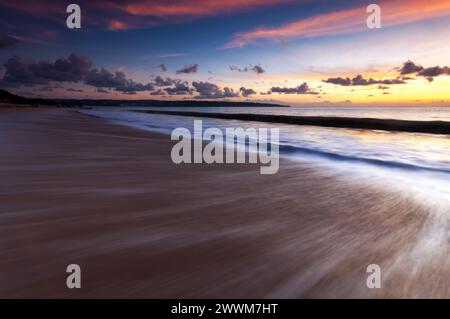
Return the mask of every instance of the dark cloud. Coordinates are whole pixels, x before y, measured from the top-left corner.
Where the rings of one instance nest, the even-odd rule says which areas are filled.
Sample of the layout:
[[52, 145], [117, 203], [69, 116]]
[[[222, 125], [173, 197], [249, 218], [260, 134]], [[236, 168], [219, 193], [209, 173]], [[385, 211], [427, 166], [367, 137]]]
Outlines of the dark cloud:
[[236, 66], [231, 66], [229, 67], [231, 71], [244, 72], [248, 72], [252, 71], [258, 74], [266, 73], [265, 72], [265, 70], [259, 65], [258, 65], [251, 67], [253, 66], [242, 68], [240, 68]]
[[167, 66], [165, 64], [161, 64], [157, 67], [161, 69], [161, 71], [166, 72], [167, 70]]
[[257, 65], [255, 66], [250, 70], [252, 70], [258, 74], [266, 73], [265, 72], [265, 71], [261, 66]]
[[150, 95], [155, 96], [163, 96], [168, 94], [164, 91], [165, 90], [159, 89], [153, 91], [152, 92], [151, 90]]
[[71, 54], [67, 59], [63, 58], [57, 60], [53, 63], [43, 62], [35, 63], [18, 57], [14, 57], [10, 59], [4, 64], [5, 72], [3, 79], [2, 84], [8, 86], [32, 85], [39, 84], [46, 84], [51, 81], [60, 82], [80, 82], [92, 66], [92, 62], [88, 57], [78, 54]]
[[[10, 58], [4, 65], [2, 69], [3, 77], [0, 81], [0, 86], [7, 87], [34, 86], [47, 86], [47, 89], [41, 87], [41, 91], [51, 91], [55, 85], [62, 87], [60, 83], [69, 82], [82, 84], [96, 88], [98, 93], [110, 93], [114, 91], [131, 95], [148, 90], [151, 95], [167, 96], [172, 95], [192, 95], [197, 92], [196, 99], [204, 99], [208, 98], [215, 99], [240, 97], [241, 93], [246, 97], [257, 93], [253, 90], [243, 87], [237, 92], [228, 87], [222, 88], [212, 83], [199, 81], [193, 82], [192, 86], [187, 82], [179, 79], [165, 78], [158, 76], [150, 83], [143, 83], [137, 82], [127, 77], [124, 72], [118, 71], [113, 72], [105, 68], [95, 68], [89, 57], [74, 53], [66, 58], [60, 58], [53, 62], [34, 62], [16, 57]], [[191, 73], [197, 71], [198, 65], [185, 66], [187, 67], [177, 73]], [[297, 88], [298, 93], [305, 89], [304, 93], [312, 94], [306, 84]], [[82, 92], [82, 89], [66, 88], [67, 92]]]
[[335, 77], [337, 78], [329, 78], [325, 80], [323, 80], [323, 82], [333, 84], [344, 86], [351, 86], [352, 84], [352, 80], [349, 78]]
[[86, 75], [93, 65], [93, 64], [89, 57], [80, 54], [72, 53], [67, 59], [63, 58], [57, 60], [53, 63], [42, 62], [35, 64], [30, 64], [30, 68], [33, 73], [39, 77], [52, 81], [63, 82], [77, 82], [81, 80]]
[[413, 62], [409, 60], [407, 62], [406, 61], [400, 69], [399, 67], [399, 72], [402, 76], [403, 75], [413, 74], [419, 72], [424, 69], [423, 68], [422, 66], [418, 65]]
[[149, 83], [145, 84], [140, 83], [134, 81], [130, 79], [127, 79], [127, 80], [124, 84], [120, 86], [115, 88], [116, 91], [118, 91], [129, 94], [135, 94], [136, 92], [149, 91], [153, 90], [154, 89], [153, 85]]
[[175, 85], [180, 82], [180, 80], [169, 78], [171, 77], [168, 77], [165, 79], [160, 76], [157, 76], [154, 80], [154, 85], [157, 86], [161, 87], [166, 86], [170, 86]]
[[55, 88], [51, 86], [45, 86], [40, 88], [36, 91], [45, 92], [53, 92], [53, 91]]
[[311, 90], [306, 82], [305, 82], [300, 85], [296, 87], [292, 88], [282, 87], [272, 87], [270, 91], [270, 92], [274, 93], [287, 94], [309, 94], [316, 95], [320, 93]]
[[17, 44], [20, 42], [17, 38], [9, 36], [5, 34], [0, 34], [0, 50], [15, 46]]
[[179, 70], [176, 71], [177, 74], [188, 74], [197, 73], [198, 69], [198, 64], [194, 64], [190, 65], [187, 65], [183, 68]]
[[241, 92], [243, 97], [248, 97], [248, 96], [256, 94], [257, 92], [252, 89], [246, 89], [245, 87], [241, 87], [240, 89], [240, 93]]
[[164, 95], [192, 95], [194, 90], [189, 87], [189, 83], [178, 79], [173, 79], [169, 77], [165, 78], [165, 79], [158, 75], [154, 80], [153, 85], [156, 87], [165, 87], [164, 89], [160, 89], [156, 90], [155, 94], [151, 95], [161, 95], [160, 93], [164, 92]]
[[418, 76], [429, 77], [431, 78], [436, 77], [442, 75], [450, 75], [450, 68], [446, 67], [448, 66], [442, 67], [436, 66], [434, 67], [430, 67], [422, 69], [421, 71], [417, 73]]
[[[397, 78], [393, 79], [389, 79], [379, 80], [375, 80], [376, 83], [375, 84], [391, 85], [400, 84], [404, 84], [406, 83], [404, 79], [400, 78]], [[370, 79], [371, 82], [375, 81], [372, 79]]]
[[99, 70], [95, 69], [91, 70], [86, 76], [84, 82], [85, 84], [100, 88], [113, 88], [118, 87], [123, 85], [127, 80], [123, 72], [117, 72], [113, 73], [103, 68]]
[[352, 79], [348, 78], [336, 77], [338, 78], [330, 78], [323, 80], [323, 82], [333, 84], [344, 86], [365, 86], [378, 84], [383, 85], [405, 84], [406, 83], [403, 79], [399, 77], [394, 79], [388, 79], [376, 80], [372, 78], [366, 79], [361, 75], [358, 75]]
[[145, 84], [139, 83], [127, 78], [123, 72], [117, 72], [113, 73], [103, 68], [101, 70], [95, 69], [91, 70], [86, 76], [83, 83], [99, 88], [107, 88], [114, 89], [120, 92], [129, 94], [133, 94], [137, 92], [153, 90], [153, 85], [149, 83]]
[[187, 82], [179, 82], [174, 86], [176, 87], [165, 88], [164, 91], [169, 95], [192, 95], [194, 90], [191, 88], [189, 86]]
[[226, 87], [224, 87], [223, 92], [223, 96], [224, 98], [228, 98], [239, 97], [239, 93], [238, 92], [234, 92], [234, 90], [230, 88]]
[[69, 88], [65, 91], [72, 92], [80, 92], [78, 93], [85, 92], [81, 89], [79, 89]]
[[450, 68], [446, 66], [442, 67], [439, 66], [429, 67], [426, 68], [413, 62], [409, 60], [409, 61], [405, 62], [401, 68], [397, 68], [400, 74], [403, 75], [415, 74], [417, 78], [418, 77], [425, 77], [429, 82], [433, 82], [434, 78], [443, 75], [450, 75]]
[[45, 85], [52, 83], [70, 82], [81, 83], [99, 88], [104, 88], [113, 89], [123, 93], [132, 94], [142, 91], [153, 90], [153, 84], [143, 84], [127, 78], [123, 72], [111, 72], [103, 67], [101, 70], [93, 69], [93, 64], [89, 57], [79, 54], [73, 53], [67, 58], [57, 59], [54, 63], [44, 62], [35, 63], [18, 57], [14, 57], [8, 60], [4, 65], [4, 75], [0, 85], [4, 87], [16, 87], [20, 86]]
[[17, 57], [13, 57], [8, 60], [4, 65], [4, 75], [2, 81], [2, 86], [17, 86], [26, 85], [24, 86], [43, 84], [48, 84], [49, 80], [43, 78], [38, 76], [32, 69], [32, 63], [26, 59], [21, 58]]
[[203, 82], [199, 81], [201, 82], [193, 82], [192, 84], [198, 93], [199, 95], [195, 96], [196, 99], [206, 99], [210, 98], [213, 99], [224, 98], [228, 98], [239, 97], [239, 92], [234, 92], [233, 89], [226, 87], [222, 90], [215, 84], [207, 82]]

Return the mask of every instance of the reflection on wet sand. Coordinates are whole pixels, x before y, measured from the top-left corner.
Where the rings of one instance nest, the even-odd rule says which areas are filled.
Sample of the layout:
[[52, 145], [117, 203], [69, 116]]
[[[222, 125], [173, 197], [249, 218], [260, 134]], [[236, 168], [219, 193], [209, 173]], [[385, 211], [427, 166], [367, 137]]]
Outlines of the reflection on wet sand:
[[[448, 206], [435, 202], [425, 202], [400, 188], [378, 187], [375, 181], [336, 176], [324, 170], [304, 164], [282, 160], [279, 174], [261, 176], [257, 165], [174, 165], [170, 160], [171, 143], [168, 137], [115, 125], [71, 111], [54, 111], [0, 114], [0, 128], [3, 139], [0, 161], [0, 229], [0, 297], [146, 297], [150, 298], [243, 297], [450, 297], [450, 270]], [[82, 290], [68, 290], [65, 285], [67, 264], [78, 263], [82, 270]], [[382, 288], [371, 290], [366, 287], [366, 266], [374, 263], [380, 265], [382, 272]]]

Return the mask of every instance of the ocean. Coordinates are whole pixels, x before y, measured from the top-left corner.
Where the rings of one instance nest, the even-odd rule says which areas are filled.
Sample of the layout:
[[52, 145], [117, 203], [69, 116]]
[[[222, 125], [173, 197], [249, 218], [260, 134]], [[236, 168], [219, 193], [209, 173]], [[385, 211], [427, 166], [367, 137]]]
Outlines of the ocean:
[[[444, 204], [450, 208], [450, 135], [445, 135], [374, 130], [319, 127], [208, 118], [202, 118], [204, 130], [209, 127], [217, 127], [223, 129], [227, 127], [263, 127], [270, 128], [275, 127], [280, 129], [280, 155], [295, 161], [307, 162], [325, 174], [333, 174], [345, 178], [357, 178], [372, 184], [389, 185], [401, 191], [412, 191], [416, 194], [421, 194], [426, 201], [439, 201], [439, 205]], [[246, 107], [210, 108], [150, 108], [97, 108], [81, 111], [87, 114], [98, 116], [120, 124], [131, 126], [146, 130], [169, 134], [177, 127], [185, 127], [193, 131], [193, 118], [184, 116], [147, 114], [134, 111], [141, 110], [191, 111], [200, 112], [270, 114], [293, 116], [325, 116], [430, 121], [450, 121], [450, 109], [443, 107], [420, 108], [416, 107], [369, 107], [363, 108], [349, 107], [305, 108], [301, 107], [281, 108], [250, 108]]]

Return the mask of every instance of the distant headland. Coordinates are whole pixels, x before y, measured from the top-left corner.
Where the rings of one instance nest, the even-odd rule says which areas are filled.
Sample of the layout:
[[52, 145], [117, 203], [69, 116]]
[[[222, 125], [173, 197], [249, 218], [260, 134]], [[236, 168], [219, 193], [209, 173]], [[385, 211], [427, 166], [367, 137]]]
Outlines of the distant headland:
[[166, 101], [162, 100], [153, 100], [149, 99], [141, 100], [131, 100], [95, 99], [52, 99], [28, 98], [13, 94], [5, 90], [0, 90], [0, 102], [20, 105], [37, 106], [46, 105], [50, 106], [69, 107], [90, 107], [99, 106], [122, 107], [289, 107], [288, 105], [276, 104], [272, 103], [254, 102], [211, 101], [207, 100], [181, 100], [177, 101], [171, 100]]

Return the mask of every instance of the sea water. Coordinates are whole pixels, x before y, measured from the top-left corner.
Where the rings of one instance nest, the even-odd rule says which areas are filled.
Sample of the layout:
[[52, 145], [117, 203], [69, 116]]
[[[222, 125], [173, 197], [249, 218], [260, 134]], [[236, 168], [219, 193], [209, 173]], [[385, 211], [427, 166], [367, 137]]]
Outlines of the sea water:
[[[356, 129], [330, 128], [244, 121], [203, 118], [203, 128], [216, 127], [222, 129], [227, 127], [280, 128], [280, 155], [295, 161], [309, 162], [325, 174], [331, 174], [365, 181], [370, 184], [389, 185], [403, 191], [409, 190], [420, 195], [427, 201], [450, 207], [450, 136], [430, 134], [380, 131]], [[270, 114], [300, 116], [338, 116], [347, 117], [415, 120], [431, 120], [450, 121], [450, 108], [409, 108], [405, 107], [389, 108], [368, 108], [301, 108], [297, 107], [285, 108], [259, 108], [237, 107], [215, 108], [156, 108], [158, 109], [203, 112], [251, 113], [260, 114]], [[135, 110], [156, 109], [152, 108], [97, 108], [82, 112], [101, 117], [122, 124], [146, 130], [169, 134], [176, 128], [183, 127], [193, 130], [193, 117], [166, 115], [145, 114]]]

